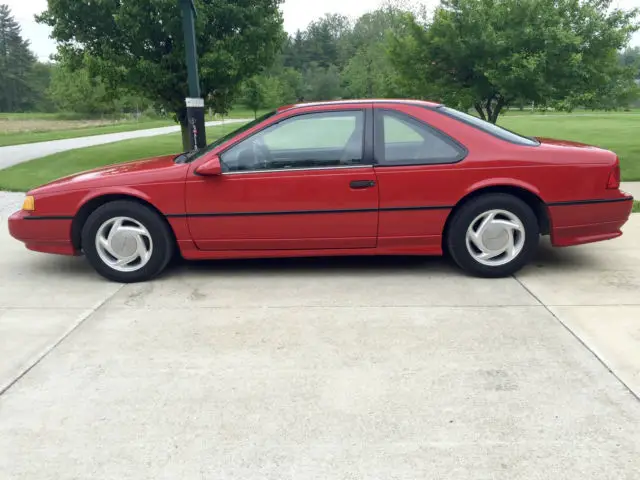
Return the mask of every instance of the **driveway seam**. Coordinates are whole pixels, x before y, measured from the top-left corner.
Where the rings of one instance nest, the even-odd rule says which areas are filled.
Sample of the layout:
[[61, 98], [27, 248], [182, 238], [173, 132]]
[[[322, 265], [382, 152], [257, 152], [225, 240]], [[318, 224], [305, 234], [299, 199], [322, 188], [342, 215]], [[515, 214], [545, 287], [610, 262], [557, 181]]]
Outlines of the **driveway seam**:
[[568, 332], [586, 349], [603, 365], [605, 369], [611, 373], [625, 388], [636, 400], [640, 401], [640, 396], [608, 366], [606, 362], [584, 341], [566, 324], [535, 294], [518, 278], [514, 274], [513, 277], [535, 300], [539, 302], [552, 317]]
[[86, 314], [82, 315], [67, 331], [52, 344], [44, 348], [41, 353], [40, 353], [34, 357], [35, 359], [29, 362], [30, 364], [25, 368], [11, 380], [10, 380], [4, 385], [0, 385], [0, 397], [2, 396], [28, 373], [39, 364], [55, 349], [67, 338], [75, 331], [88, 319], [99, 310], [119, 292], [125, 285], [123, 284], [110, 295], [93, 307], [88, 310]]

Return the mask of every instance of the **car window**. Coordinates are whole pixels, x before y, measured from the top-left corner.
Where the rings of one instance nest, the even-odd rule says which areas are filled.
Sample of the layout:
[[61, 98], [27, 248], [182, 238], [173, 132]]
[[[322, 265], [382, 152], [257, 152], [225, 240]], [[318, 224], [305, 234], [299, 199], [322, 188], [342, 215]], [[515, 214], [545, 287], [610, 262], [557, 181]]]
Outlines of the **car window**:
[[301, 115], [289, 118], [275, 124], [244, 140], [222, 154], [221, 159], [224, 171], [229, 172], [284, 169], [293, 168], [313, 168], [357, 165], [363, 163], [364, 112], [360, 110], [338, 112], [326, 112]]
[[453, 163], [462, 159], [465, 154], [464, 149], [447, 136], [414, 118], [399, 112], [383, 111], [376, 113], [377, 122], [376, 127], [383, 129], [383, 135], [377, 134], [375, 138], [383, 141], [383, 149], [376, 142], [377, 158], [380, 165], [399, 165]]
[[515, 144], [527, 146], [539, 146], [540, 144], [537, 140], [523, 136], [504, 128], [491, 123], [469, 114], [447, 107], [440, 107], [435, 110], [447, 115], [483, 131], [493, 136]]

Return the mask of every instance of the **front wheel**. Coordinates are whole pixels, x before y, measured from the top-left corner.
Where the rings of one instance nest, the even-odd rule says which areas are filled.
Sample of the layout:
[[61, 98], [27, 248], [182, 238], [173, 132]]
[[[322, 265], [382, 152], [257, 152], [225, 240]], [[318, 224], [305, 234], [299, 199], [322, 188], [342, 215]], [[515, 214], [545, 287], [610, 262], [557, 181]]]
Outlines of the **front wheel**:
[[149, 280], [159, 274], [169, 264], [173, 251], [173, 240], [167, 224], [157, 213], [145, 206], [133, 201], [114, 201], [101, 206], [90, 215], [82, 230], [82, 248], [89, 262], [99, 274], [112, 281], [130, 283]]
[[534, 254], [539, 240], [539, 228], [536, 216], [531, 208], [522, 200], [507, 194], [487, 194], [471, 200], [462, 206], [455, 214], [447, 234], [446, 243], [453, 260], [464, 270], [475, 275], [485, 277], [502, 277], [511, 275], [527, 264]]

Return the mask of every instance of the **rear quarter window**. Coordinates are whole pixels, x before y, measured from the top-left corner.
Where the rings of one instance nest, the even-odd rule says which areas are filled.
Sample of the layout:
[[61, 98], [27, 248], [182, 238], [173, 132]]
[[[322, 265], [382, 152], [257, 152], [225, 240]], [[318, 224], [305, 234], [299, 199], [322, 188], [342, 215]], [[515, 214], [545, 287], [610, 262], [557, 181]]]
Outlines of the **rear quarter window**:
[[523, 136], [502, 127], [498, 126], [474, 116], [448, 107], [441, 106], [435, 109], [438, 112], [444, 114], [500, 139], [515, 144], [526, 146], [537, 146], [541, 144], [535, 139]]

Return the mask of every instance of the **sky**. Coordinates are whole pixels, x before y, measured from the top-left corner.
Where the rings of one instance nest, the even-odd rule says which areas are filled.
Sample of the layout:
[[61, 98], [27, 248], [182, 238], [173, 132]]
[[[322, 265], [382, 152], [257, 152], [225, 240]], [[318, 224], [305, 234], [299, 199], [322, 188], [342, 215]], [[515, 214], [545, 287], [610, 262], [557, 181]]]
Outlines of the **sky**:
[[[284, 26], [288, 33], [292, 33], [299, 29], [304, 29], [311, 21], [320, 17], [327, 13], [339, 13], [354, 18], [358, 17], [366, 12], [374, 10], [385, 2], [384, 0], [286, 0], [282, 7], [284, 18]], [[49, 56], [55, 52], [55, 42], [49, 38], [50, 31], [48, 27], [35, 23], [34, 16], [47, 8], [47, 0], [0, 0], [0, 3], [8, 4], [14, 16], [21, 26], [23, 37], [31, 41], [31, 47], [40, 60], [47, 60]], [[640, 0], [614, 0], [612, 5], [626, 9], [640, 6]], [[640, 32], [636, 32], [631, 42], [632, 46], [640, 46]], [[438, 0], [423, 0], [420, 2], [430, 7], [437, 4]], [[414, 1], [410, 3], [418, 3]]]

